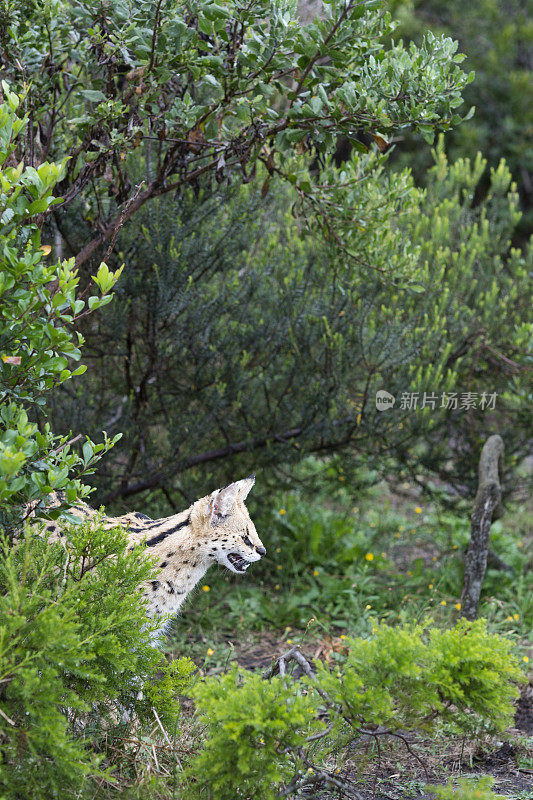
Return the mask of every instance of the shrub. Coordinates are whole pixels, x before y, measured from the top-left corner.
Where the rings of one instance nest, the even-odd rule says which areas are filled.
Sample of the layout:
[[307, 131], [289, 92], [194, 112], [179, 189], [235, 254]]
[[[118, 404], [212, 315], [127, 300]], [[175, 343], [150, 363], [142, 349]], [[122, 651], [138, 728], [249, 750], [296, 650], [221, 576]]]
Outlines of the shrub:
[[[487, 632], [484, 620], [473, 622], [461, 621], [447, 632], [417, 625], [392, 628], [384, 624], [375, 626], [371, 638], [346, 639], [348, 652], [343, 665], [316, 663], [317, 675], [296, 684], [275, 676], [269, 684], [259, 676], [236, 670], [222, 677], [208, 678], [194, 688], [200, 722], [207, 727], [204, 747], [191, 763], [188, 774], [197, 792], [213, 791], [213, 798], [298, 796], [298, 791], [308, 784], [335, 784], [335, 773], [329, 769], [332, 754], [341, 762], [343, 748], [360, 741], [424, 729], [438, 735], [444, 723], [458, 733], [473, 735], [480, 730], [499, 731], [512, 719], [514, 697], [519, 693], [512, 683], [523, 678], [509, 641]], [[353, 761], [354, 746], [346, 751]]]
[[431, 788], [435, 797], [439, 800], [505, 800], [504, 796], [495, 794], [492, 790], [493, 778], [486, 776], [481, 778], [473, 780], [465, 778], [459, 780], [457, 789], [456, 790], [451, 782], [446, 786], [436, 786]]
[[[0, 699], [4, 723], [1, 745], [0, 793], [7, 798], [76, 797], [88, 779], [102, 773], [106, 766], [105, 743], [112, 728], [135, 717], [138, 725], [154, 724], [153, 706], [165, 726], [175, 727], [179, 706], [174, 696], [186, 686], [193, 667], [186, 658], [169, 666], [162, 652], [151, 646], [149, 633], [157, 624], [147, 622], [145, 607], [139, 584], [156, 573], [142, 546], [128, 553], [126, 533], [118, 528], [107, 530], [89, 523], [68, 528], [60, 542], [52, 542], [29, 531], [5, 556], [0, 567]], [[152, 685], [155, 671], [162, 670], [162, 682]]]
[[453, 628], [446, 630], [419, 625], [393, 628], [384, 624], [375, 626], [370, 639], [348, 639], [348, 656], [341, 674], [321, 664], [317, 664], [320, 684], [352, 726], [371, 725], [384, 726], [392, 730], [422, 728], [433, 729], [437, 721], [447, 721], [457, 733], [472, 734], [482, 728], [495, 732], [502, 729], [511, 722], [518, 690], [512, 682], [521, 680], [522, 673], [510, 641], [487, 631], [485, 620], [470, 621], [460, 620]]
[[196, 684], [194, 695], [201, 724], [207, 726], [207, 736], [203, 748], [193, 760], [189, 773], [192, 791], [203, 797], [224, 798], [234, 797], [236, 790], [241, 798], [261, 797], [265, 800], [274, 800], [278, 795], [275, 787], [290, 781], [296, 770], [302, 766], [298, 751], [305, 744], [306, 738], [316, 725], [316, 710], [307, 698], [277, 677], [268, 682], [259, 675], [234, 668], [229, 674]]
[[51, 248], [41, 243], [41, 215], [58, 201], [51, 193], [65, 172], [65, 162], [58, 164], [43, 163], [36, 169], [21, 162], [15, 167], [28, 118], [18, 111], [22, 99], [3, 82], [2, 89], [6, 102], [0, 103], [0, 299], [0, 527], [12, 532], [28, 511], [28, 504], [42, 507], [42, 499], [55, 490], [64, 490], [70, 504], [90, 490], [81, 483], [82, 476], [90, 473], [98, 459], [119, 437], [96, 444], [86, 439], [81, 455], [73, 451], [69, 436], [56, 436], [42, 417], [46, 410], [46, 393], [83, 372], [85, 365], [73, 366], [80, 359], [83, 337], [71, 329], [79, 319], [112, 300], [110, 292], [121, 271], [111, 273], [103, 263], [92, 280], [101, 293], [83, 300], [78, 297], [79, 280], [72, 259], [47, 266], [45, 260]]
[[[489, 175], [482, 156], [449, 164], [439, 146], [423, 194], [408, 174], [378, 173], [347, 201], [339, 188], [338, 204], [353, 216], [353, 208], [369, 208], [369, 192], [380, 210], [378, 222], [369, 209], [367, 230], [348, 222], [350, 250], [382, 270], [364, 269], [312, 235], [291, 214], [293, 193], [271, 190], [267, 199], [247, 191], [220, 191], [219, 195], [183, 193], [178, 213], [169, 198], [151, 202], [119, 237], [120, 257], [128, 259], [128, 272], [116, 290], [121, 300], [104, 311], [97, 337], [89, 338], [92, 373], [79, 381], [77, 393], [57, 392], [56, 419], [82, 420], [85, 431], [97, 433], [106, 418], [124, 433], [97, 478], [104, 502], [129, 502], [136, 493], [159, 514], [171, 497], [176, 509], [182, 494], [193, 500], [208, 482], [215, 486], [257, 469], [278, 488], [281, 479], [294, 486], [295, 468], [306, 458], [337, 454], [346, 484], [357, 491], [370, 480], [393, 473], [395, 480], [435, 474], [465, 497], [474, 493], [480, 448], [489, 432], [500, 432], [505, 440], [507, 472], [525, 452], [530, 427], [528, 362], [530, 291], [529, 273], [533, 251], [508, 249], [519, 214], [509, 171], [503, 164]], [[360, 153], [339, 171], [328, 170], [328, 181], [342, 186], [365, 168]], [[376, 408], [375, 395], [384, 388], [397, 398], [386, 414]], [[477, 188], [484, 175], [491, 186], [490, 197], [478, 204]], [[311, 227], [318, 218], [309, 214], [307, 224]], [[315, 471], [315, 488], [323, 477]]]

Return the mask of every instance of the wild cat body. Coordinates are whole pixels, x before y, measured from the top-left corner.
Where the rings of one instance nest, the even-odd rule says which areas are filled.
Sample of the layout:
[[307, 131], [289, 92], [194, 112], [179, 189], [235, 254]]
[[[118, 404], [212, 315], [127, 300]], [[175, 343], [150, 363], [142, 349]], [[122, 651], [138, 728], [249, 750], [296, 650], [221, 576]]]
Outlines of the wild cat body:
[[[255, 480], [253, 475], [203, 497], [187, 509], [170, 517], [154, 520], [139, 512], [132, 512], [119, 517], [104, 517], [101, 523], [107, 528], [118, 526], [125, 527], [132, 546], [144, 541], [149, 555], [154, 556], [161, 572], [145, 585], [148, 617], [177, 613], [187, 596], [212, 565], [217, 563], [237, 574], [244, 574], [250, 564], [260, 559], [266, 552], [244, 503]], [[93, 518], [96, 512], [84, 503], [71, 508], [71, 513], [86, 518]], [[48, 522], [44, 528], [48, 533], [62, 535], [56, 522]]]

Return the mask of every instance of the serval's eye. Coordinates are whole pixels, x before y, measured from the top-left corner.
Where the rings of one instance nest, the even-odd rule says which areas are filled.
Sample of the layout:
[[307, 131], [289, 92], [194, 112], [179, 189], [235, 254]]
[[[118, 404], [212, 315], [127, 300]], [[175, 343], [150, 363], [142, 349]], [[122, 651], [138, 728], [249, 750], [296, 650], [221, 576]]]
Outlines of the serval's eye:
[[242, 536], [244, 543], [248, 546], [252, 547], [252, 543], [247, 535]]

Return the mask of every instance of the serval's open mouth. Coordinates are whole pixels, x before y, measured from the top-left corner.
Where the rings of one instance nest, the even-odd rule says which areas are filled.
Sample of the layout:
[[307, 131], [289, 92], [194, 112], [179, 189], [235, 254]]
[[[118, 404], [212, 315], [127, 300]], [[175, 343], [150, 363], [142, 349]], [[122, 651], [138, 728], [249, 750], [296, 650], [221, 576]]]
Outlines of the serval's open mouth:
[[251, 562], [248, 561], [244, 558], [236, 553], [231, 553], [227, 555], [228, 560], [237, 572], [245, 572]]

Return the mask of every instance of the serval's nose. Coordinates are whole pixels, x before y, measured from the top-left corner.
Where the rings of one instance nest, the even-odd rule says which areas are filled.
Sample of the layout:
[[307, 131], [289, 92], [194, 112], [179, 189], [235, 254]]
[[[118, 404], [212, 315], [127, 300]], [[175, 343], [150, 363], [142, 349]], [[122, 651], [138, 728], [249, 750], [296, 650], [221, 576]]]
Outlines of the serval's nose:
[[257, 552], [260, 556], [264, 556], [266, 554], [266, 550], [262, 545], [261, 547], [257, 547], [255, 548]]

